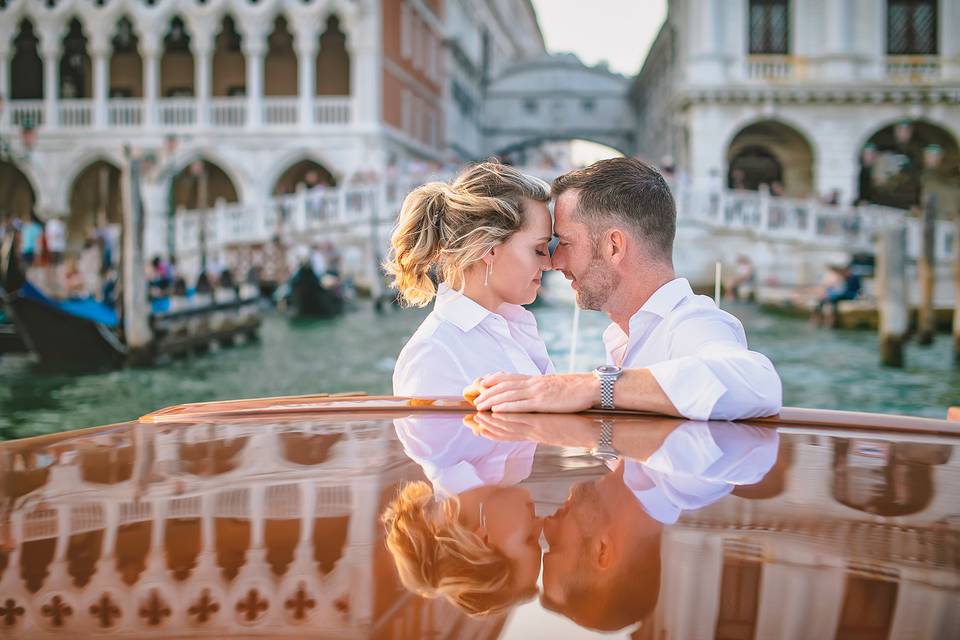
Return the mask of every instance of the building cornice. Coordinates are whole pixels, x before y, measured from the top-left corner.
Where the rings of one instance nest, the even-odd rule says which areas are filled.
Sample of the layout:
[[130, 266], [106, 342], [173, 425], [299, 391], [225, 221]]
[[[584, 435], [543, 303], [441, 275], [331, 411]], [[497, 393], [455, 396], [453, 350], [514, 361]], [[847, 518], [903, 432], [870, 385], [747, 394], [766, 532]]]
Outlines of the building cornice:
[[763, 103], [786, 104], [840, 104], [851, 105], [906, 104], [960, 104], [960, 85], [943, 85], [923, 87], [914, 86], [869, 86], [849, 87], [827, 86], [777, 86], [768, 84], [756, 86], [740, 86], [706, 87], [687, 86], [676, 91], [673, 100], [677, 107], [700, 104], [752, 104]]

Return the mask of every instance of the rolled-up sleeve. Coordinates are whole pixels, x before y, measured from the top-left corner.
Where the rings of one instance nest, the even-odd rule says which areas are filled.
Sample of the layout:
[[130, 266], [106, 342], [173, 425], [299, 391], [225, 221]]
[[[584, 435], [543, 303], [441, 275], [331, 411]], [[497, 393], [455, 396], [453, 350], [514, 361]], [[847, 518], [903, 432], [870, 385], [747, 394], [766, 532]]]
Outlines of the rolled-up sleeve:
[[680, 319], [670, 328], [671, 358], [647, 367], [661, 388], [682, 416], [695, 420], [718, 419], [730, 420], [773, 415], [780, 411], [782, 404], [782, 383], [773, 365], [765, 355], [748, 350], [742, 328], [736, 319], [714, 309], [712, 313], [698, 314]]

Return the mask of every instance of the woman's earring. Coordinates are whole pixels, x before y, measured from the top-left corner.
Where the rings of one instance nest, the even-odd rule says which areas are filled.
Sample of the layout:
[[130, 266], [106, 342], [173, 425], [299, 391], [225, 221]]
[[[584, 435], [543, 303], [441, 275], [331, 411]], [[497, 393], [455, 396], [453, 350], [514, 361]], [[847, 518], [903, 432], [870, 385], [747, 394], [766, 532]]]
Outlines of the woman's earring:
[[493, 272], [493, 265], [492, 261], [487, 263], [487, 267], [485, 273], [484, 286], [489, 286], [489, 279]]

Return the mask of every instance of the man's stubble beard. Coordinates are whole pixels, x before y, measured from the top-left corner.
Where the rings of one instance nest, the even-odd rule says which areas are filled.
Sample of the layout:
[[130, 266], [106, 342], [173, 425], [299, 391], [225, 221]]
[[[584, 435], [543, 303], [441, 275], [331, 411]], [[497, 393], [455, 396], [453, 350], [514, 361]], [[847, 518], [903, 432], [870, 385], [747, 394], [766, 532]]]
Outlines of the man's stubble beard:
[[582, 275], [578, 280], [577, 303], [583, 309], [601, 311], [620, 283], [620, 275], [607, 268], [601, 259], [593, 258]]

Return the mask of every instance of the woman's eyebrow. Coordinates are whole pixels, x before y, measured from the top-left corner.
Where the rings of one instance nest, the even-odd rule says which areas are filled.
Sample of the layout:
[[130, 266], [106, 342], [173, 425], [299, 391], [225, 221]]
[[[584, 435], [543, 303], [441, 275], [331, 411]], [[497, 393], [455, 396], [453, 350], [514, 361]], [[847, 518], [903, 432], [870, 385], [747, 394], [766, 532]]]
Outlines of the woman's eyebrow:
[[552, 236], [546, 236], [539, 238], [539, 241], [542, 242], [550, 242], [548, 241], [552, 240]]

